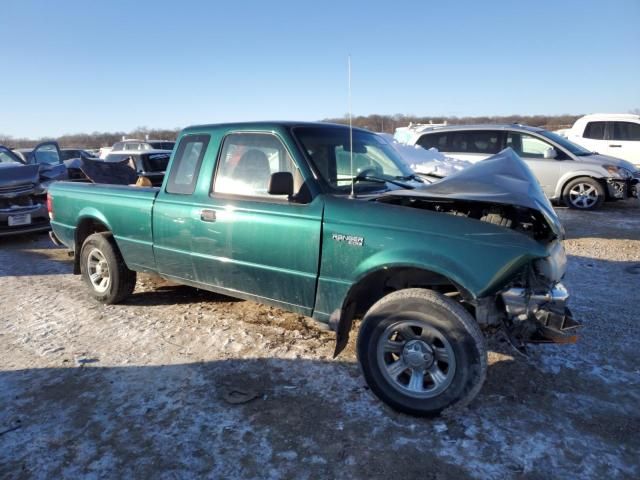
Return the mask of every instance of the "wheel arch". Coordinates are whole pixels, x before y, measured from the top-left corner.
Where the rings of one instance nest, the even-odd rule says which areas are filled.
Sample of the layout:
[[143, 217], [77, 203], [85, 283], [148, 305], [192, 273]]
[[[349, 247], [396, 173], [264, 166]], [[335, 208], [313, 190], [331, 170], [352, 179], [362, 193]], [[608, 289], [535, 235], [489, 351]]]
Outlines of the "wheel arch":
[[101, 215], [92, 215], [91, 214], [82, 216], [79, 220], [75, 230], [74, 241], [74, 257], [73, 274], [80, 275], [80, 251], [85, 240], [91, 235], [97, 233], [110, 233], [112, 232], [111, 228], [105, 218]]
[[334, 358], [346, 347], [354, 319], [363, 314], [374, 304], [379, 300], [390, 293], [409, 288], [421, 288], [430, 289], [443, 293], [457, 293], [466, 298], [473, 298], [472, 294], [461, 285], [457, 283], [444, 274], [428, 268], [410, 265], [392, 265], [379, 267], [362, 275], [349, 289], [342, 303], [342, 308], [331, 315], [330, 324], [336, 332], [336, 345], [334, 353]]
[[606, 181], [603, 177], [597, 176], [594, 172], [584, 171], [586, 172], [581, 172], [572, 172], [562, 177], [558, 183], [558, 187], [556, 191], [556, 198], [563, 199], [564, 194], [568, 184], [573, 181], [580, 178], [588, 178], [597, 182], [604, 188], [605, 192], [606, 198], [608, 198], [608, 191], [606, 185]]

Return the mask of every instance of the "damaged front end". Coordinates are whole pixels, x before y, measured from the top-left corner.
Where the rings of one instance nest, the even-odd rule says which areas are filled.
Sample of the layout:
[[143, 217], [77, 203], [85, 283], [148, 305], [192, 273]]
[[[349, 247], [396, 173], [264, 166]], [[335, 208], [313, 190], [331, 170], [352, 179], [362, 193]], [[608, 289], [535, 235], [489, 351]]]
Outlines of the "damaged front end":
[[[580, 325], [573, 317], [568, 307], [569, 293], [565, 287], [560, 281], [564, 273], [564, 268], [557, 270], [558, 275], [551, 277], [541, 274], [534, 263], [533, 268], [529, 267], [515, 280], [507, 288], [500, 292], [496, 300], [503, 310], [502, 322], [511, 341], [516, 347], [521, 348], [527, 343], [576, 343]], [[564, 257], [564, 250], [558, 242], [557, 250], [561, 250]], [[549, 259], [541, 259], [547, 264]]]
[[40, 231], [49, 229], [49, 221], [44, 194], [38, 182], [38, 165], [23, 165], [16, 163], [5, 163], [0, 165], [0, 236]]
[[485, 328], [503, 327], [512, 344], [522, 350], [526, 343], [574, 343], [577, 339], [577, 331], [580, 324], [574, 320], [567, 305], [569, 294], [561, 282], [565, 274], [567, 261], [563, 244], [564, 230], [556, 214], [527, 165], [509, 148], [498, 154], [444, 179], [421, 188], [390, 192], [378, 200], [384, 202], [465, 217], [491, 223], [526, 235], [545, 246], [547, 256], [534, 260], [517, 273], [511, 276], [508, 284], [490, 296], [467, 300], [474, 311], [478, 323]]

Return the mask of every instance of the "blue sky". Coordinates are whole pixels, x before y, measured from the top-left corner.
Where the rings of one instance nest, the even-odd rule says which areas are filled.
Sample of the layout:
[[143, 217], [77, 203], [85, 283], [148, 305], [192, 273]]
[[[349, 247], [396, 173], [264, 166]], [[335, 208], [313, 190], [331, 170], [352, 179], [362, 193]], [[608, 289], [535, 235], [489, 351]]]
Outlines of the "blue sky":
[[129, 130], [139, 127], [171, 128], [200, 123], [271, 119], [316, 120], [344, 115], [347, 110], [347, 54], [353, 55], [353, 114], [477, 115], [586, 113], [599, 111], [624, 112], [640, 107], [640, 0], [580, 1], [342, 1], [147, 1], [57, 1], [3, 0], [0, 13], [0, 56], [4, 70], [0, 78], [0, 134], [37, 137], [79, 132]]

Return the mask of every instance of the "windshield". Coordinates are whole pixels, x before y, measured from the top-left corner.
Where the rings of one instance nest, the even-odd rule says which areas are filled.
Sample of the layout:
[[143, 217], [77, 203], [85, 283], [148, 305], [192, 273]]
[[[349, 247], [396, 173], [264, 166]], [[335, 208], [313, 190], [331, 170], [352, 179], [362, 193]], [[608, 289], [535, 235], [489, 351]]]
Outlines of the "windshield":
[[4, 147], [0, 148], [0, 163], [16, 163], [21, 164], [20, 160], [13, 153], [9, 151], [4, 149]]
[[557, 134], [553, 132], [547, 131], [543, 131], [538, 133], [556, 143], [573, 154], [577, 156], [588, 156], [594, 153], [580, 146]]
[[[391, 145], [378, 135], [358, 130], [353, 130], [353, 151], [350, 150], [350, 137], [348, 128], [332, 126], [316, 126], [312, 127], [296, 127], [293, 132], [326, 184], [336, 193], [349, 193], [351, 189], [352, 177], [359, 177], [354, 189], [360, 192], [365, 191], [384, 190], [388, 188], [383, 180], [394, 181], [411, 178], [413, 173], [401, 160]], [[351, 169], [351, 154], [353, 154], [353, 169]]]

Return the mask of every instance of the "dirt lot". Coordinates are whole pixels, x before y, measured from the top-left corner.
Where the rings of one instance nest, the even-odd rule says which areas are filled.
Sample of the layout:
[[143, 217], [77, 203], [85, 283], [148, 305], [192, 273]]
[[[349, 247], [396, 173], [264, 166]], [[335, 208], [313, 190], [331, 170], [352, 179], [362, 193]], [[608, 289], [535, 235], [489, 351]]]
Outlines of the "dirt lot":
[[268, 307], [141, 278], [134, 295], [125, 305], [102, 306], [89, 299], [79, 277], [71, 275], [71, 263], [64, 250], [53, 248], [45, 235], [0, 240], [0, 478], [151, 478], [404, 478], [640, 478], [640, 327], [637, 319], [640, 296], [640, 205], [618, 203], [591, 214], [559, 209], [568, 232], [569, 272], [566, 282], [571, 291], [573, 312], [585, 325], [580, 343], [570, 346], [537, 346], [526, 359], [492, 338], [488, 379], [479, 397], [467, 410], [452, 417], [433, 420], [416, 419], [390, 411], [367, 391], [351, 349], [336, 360], [331, 359], [333, 335], [315, 328], [310, 320]]

